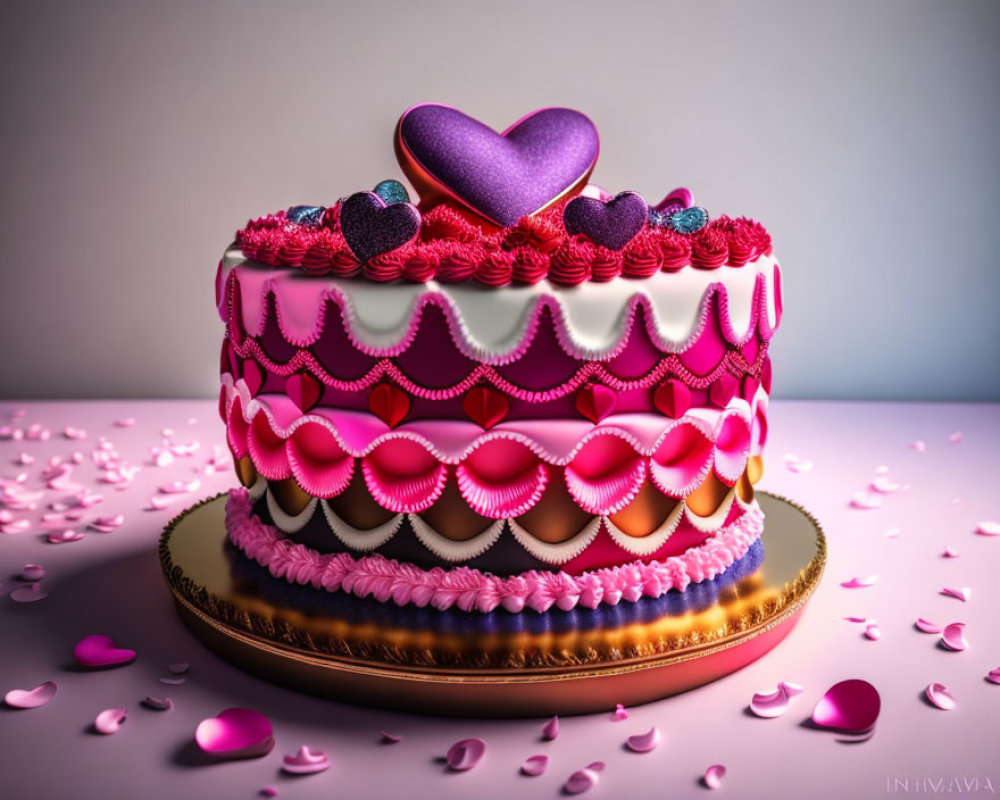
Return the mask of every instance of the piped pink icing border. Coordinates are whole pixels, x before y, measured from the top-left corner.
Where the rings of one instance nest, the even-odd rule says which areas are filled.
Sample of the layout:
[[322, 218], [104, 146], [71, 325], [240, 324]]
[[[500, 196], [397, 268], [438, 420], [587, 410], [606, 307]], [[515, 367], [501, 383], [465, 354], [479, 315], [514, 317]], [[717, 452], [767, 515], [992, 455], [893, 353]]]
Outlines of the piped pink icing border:
[[579, 606], [595, 609], [599, 604], [615, 605], [622, 600], [634, 602], [644, 597], [659, 597], [673, 589], [683, 591], [689, 584], [714, 579], [742, 557], [763, 532], [764, 516], [756, 502], [734, 522], [722, 528], [700, 546], [661, 561], [639, 562], [589, 571], [576, 576], [561, 572], [531, 571], [505, 578], [467, 567], [423, 569], [376, 554], [355, 559], [348, 553], [322, 554], [288, 538], [253, 515], [249, 495], [245, 489], [232, 490], [226, 506], [226, 525], [231, 541], [276, 578], [332, 592], [341, 591], [399, 605], [431, 606], [439, 610], [455, 607], [463, 611], [491, 612], [499, 607], [516, 614], [527, 608], [542, 613], [554, 606], [565, 611]]

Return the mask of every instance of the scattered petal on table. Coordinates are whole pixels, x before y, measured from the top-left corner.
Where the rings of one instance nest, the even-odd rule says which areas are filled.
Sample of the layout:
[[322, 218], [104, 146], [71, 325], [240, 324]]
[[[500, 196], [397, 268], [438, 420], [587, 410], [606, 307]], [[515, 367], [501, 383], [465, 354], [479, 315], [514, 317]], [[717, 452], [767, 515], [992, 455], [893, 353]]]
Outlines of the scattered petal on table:
[[994, 668], [987, 674], [986, 679], [990, 682], [996, 684], [1000, 684], [1000, 665], [999, 667]]
[[14, 602], [23, 603], [29, 603], [45, 599], [50, 595], [41, 588], [39, 583], [33, 583], [29, 586], [23, 586], [18, 588], [11, 592], [10, 597]]
[[926, 449], [926, 443], [922, 440], [918, 440], [910, 443], [910, 449], [911, 449], [917, 452], [924, 452]]
[[549, 756], [542, 754], [528, 757], [521, 766], [521, 772], [526, 775], [531, 776], [541, 776], [546, 770], [549, 763]]
[[196, 491], [200, 488], [201, 484], [200, 480], [196, 479], [189, 481], [174, 481], [170, 483], [159, 486], [158, 489], [161, 493], [168, 494], [172, 494], [187, 493]]
[[866, 626], [864, 633], [865, 637], [871, 640], [876, 641], [881, 638], [881, 631], [877, 623], [873, 622]]
[[869, 618], [863, 617], [853, 616], [849, 616], [844, 618], [844, 620], [852, 623], [867, 623]]
[[942, 710], [950, 710], [955, 709], [956, 703], [949, 691], [943, 684], [934, 682], [928, 685], [925, 690], [925, 694], [930, 703]]
[[802, 692], [802, 687], [791, 682], [780, 681], [775, 691], [754, 693], [750, 703], [750, 709], [752, 713], [761, 718], [777, 718], [786, 712], [790, 698]]
[[598, 772], [588, 768], [584, 768], [573, 773], [567, 781], [563, 788], [565, 793], [574, 795], [584, 793], [596, 786], [600, 778]]
[[942, 628], [936, 624], [923, 618], [918, 618], [914, 624], [914, 625], [919, 631], [930, 634], [937, 634], [941, 632]]
[[978, 524], [975, 530], [976, 534], [984, 536], [1000, 536], [1000, 522], [990, 521], [983, 521]]
[[381, 742], [384, 744], [394, 744], [398, 743], [402, 740], [401, 736], [387, 732], [384, 729], [381, 733]]
[[880, 475], [875, 477], [870, 485], [871, 489], [876, 492], [884, 494], [893, 493], [901, 489], [902, 485], [892, 481], [885, 475]]
[[114, 426], [121, 428], [130, 428], [136, 424], [136, 419], [133, 417], [127, 417], [125, 418], [121, 418], [114, 421]]
[[272, 798], [277, 797], [279, 793], [275, 787], [271, 786], [265, 786], [260, 790], [260, 794], [265, 797]]
[[883, 505], [883, 500], [878, 496], [866, 491], [859, 491], [853, 495], [850, 502], [850, 506], [857, 509], [869, 510], [879, 508]]
[[217, 716], [202, 720], [197, 727], [195, 733], [195, 740], [200, 749], [204, 752], [217, 757], [233, 759], [264, 756], [274, 748], [273, 728], [266, 716], [252, 709], [235, 707], [223, 710]]
[[542, 735], [544, 739], [549, 740], [557, 739], [560, 729], [558, 716], [553, 716], [544, 726], [542, 730]]
[[34, 457], [30, 454], [26, 452], [22, 452], [14, 462], [17, 465], [22, 466], [26, 466], [31, 465], [35, 461]]
[[53, 544], [71, 543], [84, 539], [84, 533], [71, 529], [67, 529], [60, 532], [49, 533], [46, 537], [46, 541]]
[[811, 721], [822, 727], [858, 733], [867, 731], [873, 727], [879, 715], [881, 703], [879, 693], [872, 684], [860, 679], [850, 679], [837, 683], [828, 690], [814, 708]]
[[660, 731], [654, 726], [648, 732], [631, 736], [626, 739], [626, 746], [632, 751], [638, 753], [648, 753], [655, 749], [658, 745], [661, 739]]
[[4, 697], [4, 702], [11, 707], [21, 709], [32, 709], [40, 707], [48, 703], [55, 695], [57, 691], [57, 684], [52, 681], [47, 681], [29, 690], [16, 689], [8, 691]]
[[148, 696], [141, 701], [143, 705], [153, 710], [162, 711], [171, 710], [173, 707], [173, 701], [167, 696], [162, 697]]
[[178, 675], [186, 674], [190, 669], [190, 664], [186, 662], [177, 662], [168, 665], [168, 671], [173, 674]]
[[708, 767], [703, 776], [704, 785], [708, 788], [713, 790], [719, 788], [722, 780], [726, 774], [726, 767], [722, 765], [716, 764]]
[[959, 552], [950, 546], [947, 546], [942, 553], [943, 557], [950, 558], [956, 558], [960, 556]]
[[21, 519], [4, 523], [0, 523], [0, 533], [11, 535], [25, 532], [30, 528], [30, 521], [27, 519]]
[[971, 588], [965, 587], [959, 588], [945, 587], [941, 589], [941, 594], [959, 599], [963, 602], [967, 602], [971, 597]]
[[845, 588], [855, 589], [856, 588], [864, 588], [869, 587], [878, 582], [878, 575], [870, 575], [863, 578], [853, 577], [847, 581], [843, 581], [840, 585]]
[[110, 533], [123, 525], [125, 521], [124, 514], [119, 514], [98, 517], [88, 526], [92, 529], [102, 533]]
[[330, 768], [330, 760], [326, 752], [318, 750], [313, 751], [303, 744], [297, 753], [283, 756], [282, 769], [286, 772], [294, 774], [310, 774], [323, 771]]
[[887, 530], [883, 532], [883, 537], [892, 539], [898, 538], [901, 532], [899, 528], [895, 527]]
[[486, 742], [478, 738], [468, 738], [457, 742], [450, 747], [445, 758], [449, 768], [455, 771], [466, 771], [478, 765], [485, 755]]
[[169, 685], [182, 685], [186, 683], [186, 675], [171, 675], [173, 676], [160, 677], [159, 681], [164, 684]]
[[629, 714], [627, 710], [623, 705], [619, 703], [611, 714], [611, 720], [616, 722], [625, 720], [629, 718]]
[[949, 443], [956, 444], [962, 442], [963, 438], [963, 433], [961, 430], [957, 430], [949, 435], [948, 439]]
[[126, 720], [127, 712], [127, 708], [110, 708], [101, 712], [96, 718], [94, 723], [94, 727], [97, 732], [106, 735], [110, 735], [116, 733]]
[[78, 440], [86, 438], [87, 434], [85, 430], [69, 426], [63, 430], [63, 436], [67, 439], [74, 440]]
[[941, 634], [941, 640], [945, 647], [954, 651], [962, 651], [968, 649], [968, 644], [964, 636], [965, 623], [957, 622], [945, 626]]
[[136, 652], [132, 650], [118, 647], [110, 637], [99, 634], [89, 635], [78, 641], [74, 648], [74, 657], [80, 665], [91, 668], [102, 668], [128, 664], [136, 658]]

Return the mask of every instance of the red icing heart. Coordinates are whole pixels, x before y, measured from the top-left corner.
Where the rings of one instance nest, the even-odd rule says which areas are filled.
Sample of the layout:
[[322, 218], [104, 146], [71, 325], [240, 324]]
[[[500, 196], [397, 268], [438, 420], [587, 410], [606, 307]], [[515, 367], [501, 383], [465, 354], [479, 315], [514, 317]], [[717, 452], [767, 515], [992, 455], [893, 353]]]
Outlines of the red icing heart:
[[655, 391], [653, 401], [656, 408], [666, 416], [676, 419], [682, 417], [691, 406], [691, 395], [690, 390], [681, 380], [671, 379], [662, 383]]
[[483, 428], [488, 430], [500, 422], [507, 416], [509, 409], [509, 404], [506, 396], [489, 388], [479, 386], [471, 389], [467, 392], [463, 400], [463, 408], [467, 416]]
[[740, 382], [736, 377], [729, 373], [725, 373], [713, 383], [710, 389], [710, 399], [712, 403], [721, 408], [725, 408], [734, 397], [739, 389]]
[[318, 404], [322, 396], [323, 388], [316, 378], [306, 373], [295, 373], [287, 379], [285, 385], [285, 391], [288, 396], [303, 413], [307, 412]]
[[409, 412], [411, 403], [407, 394], [397, 387], [390, 384], [379, 384], [372, 388], [368, 398], [368, 403], [370, 411], [384, 421], [392, 429], [401, 422]]
[[264, 379], [263, 370], [257, 362], [248, 359], [244, 361], [242, 366], [243, 378], [252, 397], [257, 396], [263, 384]]
[[615, 410], [617, 403], [617, 394], [611, 389], [601, 384], [588, 384], [580, 389], [577, 393], [575, 402], [576, 408], [579, 413], [596, 424], [608, 416]]

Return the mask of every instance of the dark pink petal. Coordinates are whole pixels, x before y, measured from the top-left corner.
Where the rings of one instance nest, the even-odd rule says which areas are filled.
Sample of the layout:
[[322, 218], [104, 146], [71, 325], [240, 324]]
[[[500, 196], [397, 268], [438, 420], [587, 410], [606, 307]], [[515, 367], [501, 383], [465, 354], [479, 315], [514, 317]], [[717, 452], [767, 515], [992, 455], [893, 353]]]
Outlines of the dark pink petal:
[[987, 674], [986, 679], [992, 683], [996, 684], [1000, 684], [1000, 665], [999, 667], [994, 668]]
[[589, 768], [584, 768], [573, 773], [567, 781], [563, 788], [565, 793], [574, 795], [586, 792], [593, 788], [599, 781], [599, 773]]
[[851, 616], [843, 618], [844, 620], [852, 623], [865, 623], [869, 620], [866, 617]]
[[260, 790], [260, 794], [265, 797], [272, 798], [277, 797], [279, 793], [275, 787], [271, 786], [265, 786]]
[[863, 578], [853, 577], [847, 581], [843, 581], [840, 585], [845, 588], [867, 588], [878, 582], [878, 575], [870, 575]]
[[195, 733], [195, 740], [201, 750], [216, 757], [229, 759], [259, 757], [267, 754], [274, 747], [273, 729], [268, 719], [261, 713], [250, 708], [226, 708], [217, 716], [203, 720], [197, 727]]
[[967, 602], [971, 597], [971, 588], [965, 587], [959, 588], [945, 587], [941, 589], [941, 594], [959, 599], [963, 602]]
[[881, 630], [876, 622], [871, 622], [866, 627], [864, 633], [865, 637], [871, 640], [876, 641], [881, 638]]
[[173, 707], [173, 701], [168, 697], [162, 697], [148, 696], [141, 701], [143, 705], [153, 710], [162, 711], [171, 710]]
[[716, 764], [708, 767], [703, 776], [703, 781], [706, 787], [713, 790], [719, 788], [722, 780], [726, 774], [726, 766]]
[[383, 730], [381, 733], [381, 742], [385, 744], [394, 744], [398, 743], [402, 740], [401, 736], [389, 733]]
[[541, 776], [546, 770], [549, 763], [549, 756], [542, 754], [529, 756], [521, 766], [521, 772], [526, 775], [531, 776]]
[[654, 726], [647, 733], [630, 736], [626, 741], [626, 746], [635, 753], [648, 753], [655, 749], [661, 740], [661, 735], [658, 729]]
[[941, 636], [941, 641], [949, 650], [958, 651], [962, 651], [968, 649], [968, 644], [964, 637], [964, 633], [965, 623], [958, 622], [947, 625], [943, 630]]
[[57, 684], [52, 681], [47, 681], [29, 690], [16, 689], [8, 691], [4, 697], [4, 702], [11, 707], [21, 709], [31, 709], [40, 707], [48, 703], [55, 695], [57, 691]]
[[119, 419], [114, 421], [114, 426], [121, 428], [128, 428], [133, 426], [137, 423], [134, 417], [130, 417]]
[[325, 751], [313, 751], [303, 744], [297, 753], [283, 756], [282, 768], [285, 772], [296, 774], [310, 774], [323, 771], [330, 768], [330, 759]]
[[943, 552], [943, 557], [950, 558], [956, 558], [960, 556], [960, 553], [952, 548], [953, 547], [947, 546]]
[[115, 643], [111, 638], [104, 635], [94, 634], [83, 638], [74, 646], [74, 657], [81, 666], [92, 668], [103, 668], [121, 665], [129, 663], [137, 657], [135, 651], [117, 647]]
[[616, 707], [611, 716], [612, 721], [622, 721], [629, 718], [628, 710], [621, 704], [616, 704]]
[[858, 733], [867, 731], [873, 727], [879, 715], [881, 703], [879, 693], [872, 684], [860, 679], [849, 679], [836, 684], [827, 691], [814, 708], [811, 721], [822, 727]]
[[127, 708], [110, 708], [101, 712], [96, 718], [94, 723], [94, 727], [97, 732], [106, 735], [110, 735], [116, 733], [125, 722], [127, 714]]
[[925, 690], [925, 694], [928, 700], [936, 707], [943, 710], [951, 710], [955, 708], [956, 703], [949, 691], [943, 684], [937, 683], [930, 683]]
[[914, 624], [917, 629], [922, 632], [932, 634], [938, 634], [942, 630], [940, 626], [923, 618], [918, 618]]
[[14, 462], [14, 463], [18, 465], [23, 466], [31, 465], [35, 460], [33, 456], [26, 452], [22, 452]]
[[559, 733], [559, 721], [558, 716], [553, 716], [544, 726], [542, 732], [543, 739], [552, 740], [556, 739]]
[[485, 755], [486, 742], [478, 738], [468, 738], [457, 742], [450, 747], [445, 758], [449, 768], [455, 771], [465, 771], [473, 768], [478, 765]]
[[978, 524], [975, 531], [977, 535], [990, 536], [1000, 536], [1000, 522], [990, 521], [983, 521]]
[[16, 588], [10, 595], [11, 600], [20, 603], [28, 603], [42, 600], [48, 597], [48, 593], [41, 589], [39, 583], [34, 583], [29, 586]]

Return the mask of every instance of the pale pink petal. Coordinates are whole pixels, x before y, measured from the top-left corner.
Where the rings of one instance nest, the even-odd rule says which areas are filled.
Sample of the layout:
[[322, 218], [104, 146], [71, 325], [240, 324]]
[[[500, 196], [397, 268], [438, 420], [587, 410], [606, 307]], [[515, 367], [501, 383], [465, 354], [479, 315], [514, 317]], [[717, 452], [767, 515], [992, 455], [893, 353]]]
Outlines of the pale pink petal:
[[162, 711], [171, 710], [173, 707], [173, 701], [168, 697], [162, 697], [148, 696], [141, 701], [143, 705], [153, 710]]
[[836, 684], [827, 691], [814, 708], [811, 719], [817, 726], [858, 733], [867, 731], [873, 727], [879, 715], [881, 703], [879, 694], [875, 687], [866, 681], [858, 679], [849, 679]]
[[445, 758], [449, 768], [455, 771], [465, 771], [473, 768], [480, 763], [486, 752], [486, 742], [478, 738], [468, 738], [457, 742], [450, 747]]
[[800, 694], [804, 692], [804, 687], [796, 683], [785, 681], [779, 681], [778, 686], [779, 688], [784, 690], [789, 697], [792, 697]]
[[850, 506], [854, 508], [867, 510], [879, 508], [883, 505], [883, 500], [877, 496], [865, 491], [855, 492], [850, 501]]
[[996, 684], [1000, 684], [1000, 665], [990, 671], [985, 678], [990, 682]]
[[876, 641], [881, 638], [881, 631], [877, 623], [874, 622], [867, 625], [864, 632], [865, 637], [871, 640]]
[[186, 676], [182, 675], [175, 675], [173, 676], [163, 677], [159, 678], [160, 682], [166, 685], [183, 685], [186, 681]]
[[558, 716], [553, 716], [544, 726], [542, 730], [542, 735], [545, 740], [553, 740], [557, 738], [559, 733], [559, 721]]
[[401, 736], [387, 732], [383, 730], [381, 733], [381, 739], [382, 743], [387, 744], [394, 744], [398, 743], [402, 740]]
[[949, 435], [948, 439], [949, 443], [956, 444], [962, 442], [963, 438], [963, 433], [961, 430], [957, 430]]
[[883, 536], [890, 539], [897, 538], [901, 532], [899, 528], [891, 528], [884, 531]]
[[814, 466], [812, 461], [797, 460], [786, 463], [788, 470], [794, 473], [803, 473], [811, 471]]
[[657, 727], [653, 726], [648, 732], [628, 737], [626, 741], [626, 746], [634, 752], [641, 753], [648, 753], [655, 749], [661, 740], [661, 734]]
[[976, 534], [986, 536], [1000, 536], [1000, 522], [990, 521], [984, 521], [977, 524], [975, 531]]
[[911, 449], [917, 452], [924, 452], [926, 449], [926, 443], [922, 440], [918, 440], [910, 443], [910, 449]]
[[162, 485], [158, 487], [159, 492], [166, 494], [172, 494], [187, 493], [197, 491], [201, 485], [200, 480], [196, 479], [189, 481], [175, 481]]
[[802, 692], [802, 687], [795, 683], [780, 681], [775, 691], [755, 693], [751, 699], [750, 708], [751, 712], [760, 718], [777, 718], [786, 712], [790, 698]]
[[596, 761], [587, 765], [586, 769], [596, 772], [600, 772], [604, 770], [606, 765], [604, 761]]
[[73, 427], [66, 427], [63, 432], [64, 438], [72, 440], [78, 440], [86, 438], [86, 432], [85, 430]]
[[0, 524], [0, 533], [11, 535], [26, 532], [30, 527], [30, 522], [26, 519], [22, 519]]
[[136, 424], [136, 419], [133, 417], [127, 417], [125, 418], [118, 419], [113, 422], [115, 427], [124, 428], [130, 428]]
[[922, 632], [932, 634], [938, 634], [942, 630], [940, 626], [923, 618], [918, 618], [914, 624], [917, 629]]
[[943, 557], [950, 558], [956, 558], [960, 556], [960, 553], [952, 548], [951, 546], [947, 546], [943, 552]]
[[563, 788], [564, 793], [574, 795], [584, 793], [596, 786], [599, 781], [599, 773], [589, 768], [584, 768], [573, 773], [567, 781]]
[[31, 563], [24, 565], [20, 574], [20, 579], [26, 581], [33, 582], [38, 581], [45, 577], [46, 573], [44, 567], [38, 564]]
[[126, 720], [127, 712], [127, 708], [110, 708], [101, 712], [96, 718], [94, 724], [94, 729], [99, 733], [106, 735], [110, 735], [117, 732]]
[[864, 588], [869, 587], [878, 582], [878, 575], [870, 575], [864, 578], [852, 577], [849, 581], [840, 582], [842, 587], [851, 589], [858, 588]]
[[873, 491], [884, 494], [897, 492], [902, 488], [901, 484], [891, 481], [886, 475], [879, 475], [871, 482], [870, 487]]
[[273, 729], [268, 719], [261, 713], [250, 708], [226, 708], [217, 716], [206, 719], [199, 723], [195, 732], [195, 741], [201, 750], [219, 758], [246, 758], [264, 756], [274, 747]]
[[726, 774], [726, 766], [716, 764], [708, 767], [703, 776], [704, 785], [708, 788], [713, 790], [719, 788], [722, 780]]
[[0, 523], [6, 524], [12, 522], [14, 518], [13, 514], [7, 509], [0, 509]]
[[17, 588], [10, 595], [11, 600], [20, 603], [29, 603], [44, 599], [48, 597], [48, 593], [41, 589], [39, 583], [32, 583], [30, 586]]
[[57, 691], [57, 684], [52, 681], [47, 681], [29, 690], [16, 689], [8, 691], [4, 697], [4, 702], [12, 708], [25, 709], [32, 709], [40, 707], [48, 703], [55, 695]]
[[971, 597], [971, 588], [965, 587], [959, 588], [945, 587], [941, 589], [941, 594], [961, 600], [963, 602], [967, 602]]
[[531, 776], [541, 776], [546, 770], [549, 763], [549, 756], [542, 754], [529, 756], [521, 766], [521, 772], [526, 775]]
[[962, 651], [968, 649], [968, 644], [964, 636], [965, 623], [952, 623], [944, 627], [941, 636], [941, 641], [946, 648], [953, 651]]
[[22, 452], [14, 462], [16, 464], [22, 466], [26, 466], [32, 464], [35, 460], [33, 456], [26, 452]]
[[326, 752], [318, 750], [313, 751], [303, 744], [297, 753], [283, 756], [282, 769], [286, 772], [293, 774], [310, 774], [320, 772], [330, 768], [331, 762]]
[[937, 683], [930, 683], [925, 689], [925, 694], [929, 702], [938, 708], [944, 710], [951, 710], [955, 708], [956, 703], [949, 691], [943, 684]]
[[622, 721], [628, 719], [629, 715], [627, 709], [621, 704], [616, 704], [616, 707], [611, 716], [611, 721]]
[[101, 533], [110, 533], [123, 525], [126, 519], [123, 514], [98, 516], [89, 526], [92, 529]]
[[84, 534], [80, 532], [68, 529], [57, 533], [51, 533], [46, 536], [46, 541], [53, 544], [69, 543], [79, 541], [84, 538]]
[[136, 654], [133, 650], [117, 647], [116, 643], [110, 637], [99, 634], [94, 634], [85, 637], [77, 642], [74, 648], [74, 657], [81, 666], [92, 668], [103, 668], [121, 665], [129, 663], [136, 658]]

